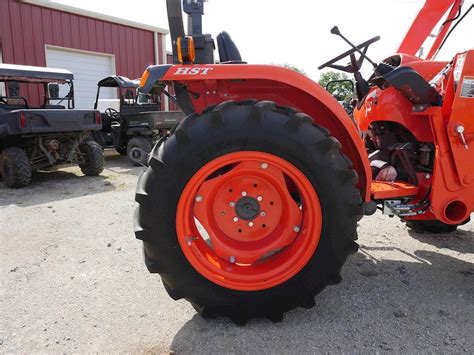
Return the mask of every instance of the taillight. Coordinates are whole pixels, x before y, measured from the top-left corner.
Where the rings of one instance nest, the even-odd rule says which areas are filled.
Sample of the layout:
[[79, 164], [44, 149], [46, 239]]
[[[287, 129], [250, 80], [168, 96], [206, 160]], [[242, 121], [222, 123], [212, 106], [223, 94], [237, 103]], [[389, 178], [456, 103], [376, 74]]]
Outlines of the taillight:
[[26, 128], [27, 124], [26, 117], [26, 115], [23, 111], [22, 113], [21, 111], [19, 120], [20, 124], [21, 129], [22, 128]]
[[101, 113], [98, 111], [96, 111], [95, 114], [95, 123], [98, 125], [102, 125], [102, 120]]

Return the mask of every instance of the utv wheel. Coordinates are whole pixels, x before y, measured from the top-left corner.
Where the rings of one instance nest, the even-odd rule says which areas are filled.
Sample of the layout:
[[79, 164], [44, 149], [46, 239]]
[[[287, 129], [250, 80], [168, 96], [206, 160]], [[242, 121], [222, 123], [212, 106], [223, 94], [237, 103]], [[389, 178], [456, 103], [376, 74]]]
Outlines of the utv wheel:
[[407, 227], [417, 232], [422, 233], [440, 234], [447, 233], [451, 233], [456, 231], [459, 225], [449, 225], [437, 220], [431, 220], [429, 221], [407, 221], [406, 223]]
[[12, 147], [4, 150], [2, 156], [2, 169], [1, 169], [4, 182], [8, 187], [15, 188], [19, 188], [27, 186], [31, 183], [31, 175], [32, 175], [30, 162], [27, 153], [21, 148], [16, 147]]
[[205, 111], [202, 116], [192, 115], [182, 122], [173, 135], [162, 145], [154, 149], [148, 170], [141, 177], [137, 189], [136, 236], [144, 242], [145, 262], [150, 272], [160, 274], [165, 288], [172, 299], [187, 299], [202, 316], [223, 315], [242, 325], [252, 317], [266, 317], [273, 321], [281, 321], [284, 313], [296, 307], [314, 307], [314, 296], [327, 285], [339, 283], [341, 279], [339, 272], [348, 255], [358, 250], [355, 242], [357, 222], [362, 213], [360, 192], [354, 187], [358, 176], [341, 152], [341, 146], [326, 130], [313, 125], [310, 118], [291, 109], [278, 107], [272, 102], [228, 102]]
[[87, 176], [98, 176], [103, 172], [105, 163], [103, 154], [103, 150], [101, 146], [97, 143], [93, 141], [88, 141], [80, 144], [79, 148], [79, 152], [83, 154], [84, 162], [79, 164], [82, 172]]
[[152, 144], [150, 139], [141, 136], [137, 136], [130, 139], [127, 148], [127, 153], [129, 157], [136, 166], [148, 165], [148, 155], [152, 149]]

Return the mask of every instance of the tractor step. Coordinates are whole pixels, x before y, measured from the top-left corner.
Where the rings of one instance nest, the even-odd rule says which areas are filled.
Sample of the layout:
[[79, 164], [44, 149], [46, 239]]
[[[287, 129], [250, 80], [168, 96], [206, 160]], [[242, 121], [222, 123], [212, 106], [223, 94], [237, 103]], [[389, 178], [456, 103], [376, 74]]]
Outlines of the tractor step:
[[373, 181], [371, 185], [371, 192], [373, 200], [381, 200], [397, 198], [415, 196], [418, 194], [419, 187], [403, 182], [391, 182], [377, 181]]

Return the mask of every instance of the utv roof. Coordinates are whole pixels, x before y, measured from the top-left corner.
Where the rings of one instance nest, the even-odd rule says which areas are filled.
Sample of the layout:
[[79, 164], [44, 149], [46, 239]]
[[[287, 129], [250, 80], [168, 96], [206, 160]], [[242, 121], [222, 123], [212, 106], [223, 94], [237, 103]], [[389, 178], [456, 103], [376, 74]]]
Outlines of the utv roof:
[[111, 87], [130, 88], [138, 88], [139, 86], [139, 80], [132, 80], [126, 77], [120, 76], [109, 76], [109, 77], [102, 79], [98, 84], [99, 87]]
[[44, 83], [53, 82], [64, 82], [74, 80], [74, 75], [70, 71], [63, 69], [59, 69], [42, 67], [30, 66], [7, 64], [0, 64], [0, 81], [36, 82]]

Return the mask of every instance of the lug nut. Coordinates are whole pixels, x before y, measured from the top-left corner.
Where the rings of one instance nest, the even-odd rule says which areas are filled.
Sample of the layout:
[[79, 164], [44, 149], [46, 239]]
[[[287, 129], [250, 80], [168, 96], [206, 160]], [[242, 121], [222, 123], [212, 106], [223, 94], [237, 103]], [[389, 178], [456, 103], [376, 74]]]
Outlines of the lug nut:
[[266, 163], [262, 163], [261, 166], [262, 169], [267, 169], [268, 168], [268, 164]]
[[257, 199], [259, 202], [263, 201], [263, 197], [262, 196], [258, 196]]
[[238, 217], [234, 217], [233, 220], [236, 224], [239, 220]]
[[237, 261], [236, 260], [235, 256], [230, 256], [229, 261], [229, 262], [233, 264]]
[[245, 191], [244, 191], [240, 194], [244, 197], [247, 196], [247, 192]]
[[233, 208], [234, 206], [235, 208], [235, 203], [234, 202], [230, 202], [229, 205], [229, 206]]
[[249, 227], [253, 227], [254, 225], [254, 223], [253, 222], [249, 222], [248, 225]]
[[197, 195], [195, 199], [196, 202], [202, 202], [203, 201], [203, 197], [201, 195]]
[[298, 233], [302, 230], [301, 229], [299, 226], [295, 226], [293, 230], [294, 230], [294, 232]]
[[265, 217], [266, 216], [266, 212], [264, 211], [262, 211], [260, 215], [262, 216], [260, 217]]

